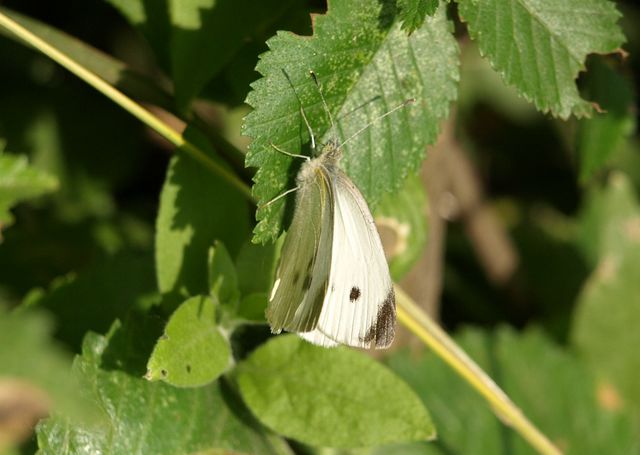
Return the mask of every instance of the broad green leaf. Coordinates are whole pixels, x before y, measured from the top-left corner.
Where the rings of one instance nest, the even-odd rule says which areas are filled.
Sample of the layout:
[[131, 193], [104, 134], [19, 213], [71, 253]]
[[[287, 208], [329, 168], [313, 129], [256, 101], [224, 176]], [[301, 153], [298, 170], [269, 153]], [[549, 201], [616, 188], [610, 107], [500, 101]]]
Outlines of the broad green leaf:
[[[107, 82], [126, 93], [142, 101], [149, 102], [167, 108], [171, 108], [172, 102], [170, 95], [157, 84], [152, 78], [133, 70], [121, 61], [49, 25], [6, 8], [0, 7], [0, 11], [26, 28], [37, 36], [43, 39]], [[121, 2], [130, 6], [135, 6], [136, 1]]]
[[29, 166], [25, 156], [13, 155], [4, 153], [0, 149], [0, 230], [4, 227], [8, 226], [13, 223], [13, 218], [9, 211], [12, 206], [22, 201], [42, 195], [56, 190], [58, 186], [57, 179], [44, 172]]
[[[327, 14], [315, 17], [314, 35], [306, 38], [282, 31], [268, 41], [270, 51], [262, 55], [256, 69], [264, 77], [255, 82], [246, 102], [255, 109], [245, 119], [243, 133], [253, 139], [246, 160], [247, 165], [259, 168], [255, 177], [254, 194], [262, 205], [294, 186], [295, 170], [302, 163], [274, 150], [272, 144], [292, 153], [307, 153], [309, 137], [299, 110], [304, 109], [318, 141], [322, 143], [335, 136], [344, 141], [366, 125], [411, 97], [416, 101], [379, 121], [345, 145], [342, 165], [372, 206], [386, 193], [399, 188], [410, 171], [416, 170], [424, 155], [425, 146], [435, 141], [441, 120], [447, 116], [449, 104], [455, 98], [458, 75], [458, 50], [443, 6], [410, 36], [400, 29], [395, 10], [384, 7], [376, 0], [330, 1]], [[263, 243], [276, 238], [281, 231], [285, 205], [284, 198], [258, 209], [254, 241]], [[337, 126], [337, 131], [330, 130], [328, 116], [323, 110], [318, 89], [309, 75], [309, 70], [314, 70]]]
[[238, 317], [242, 318], [248, 321], [261, 322], [266, 322], [265, 314], [268, 302], [269, 293], [264, 292], [258, 292], [246, 295], [240, 303], [238, 310]]
[[405, 275], [422, 255], [427, 239], [427, 199], [420, 178], [416, 175], [409, 175], [401, 191], [394, 194], [388, 194], [382, 199], [375, 212], [375, 221], [382, 238], [392, 277], [397, 281]]
[[235, 304], [239, 296], [238, 279], [235, 266], [227, 250], [222, 242], [216, 241], [214, 247], [210, 248], [208, 261], [209, 279], [209, 290], [210, 294], [216, 295], [222, 304]]
[[158, 340], [147, 365], [147, 373], [145, 377], [151, 381], [160, 380], [179, 387], [195, 387], [207, 384], [218, 378], [228, 366], [231, 354], [229, 344], [216, 325], [216, 311], [217, 303], [210, 297], [199, 296], [188, 299], [174, 312], [168, 322], [163, 334]]
[[577, 136], [577, 145], [580, 163], [580, 178], [584, 183], [604, 167], [612, 156], [633, 132], [635, 128], [635, 116], [632, 111], [633, 105], [633, 96], [632, 89], [628, 81], [609, 66], [596, 59], [589, 72], [586, 91], [589, 98], [597, 102], [604, 112], [600, 113], [589, 119], [582, 119]]
[[428, 413], [408, 386], [379, 363], [362, 353], [344, 348], [327, 349], [312, 345], [293, 335], [283, 335], [272, 339], [256, 350], [238, 366], [237, 379], [242, 397], [254, 414], [266, 425], [285, 436], [309, 444], [325, 447], [356, 448], [401, 441], [430, 440], [436, 435]]
[[593, 110], [592, 105], [580, 97], [575, 81], [579, 72], [585, 69], [584, 61], [589, 53], [609, 53], [619, 48], [624, 40], [621, 29], [616, 23], [620, 16], [613, 2], [601, 0], [573, 0], [562, 2], [539, 0], [458, 0], [460, 17], [467, 23], [472, 39], [477, 40], [482, 55], [486, 56], [508, 85], [514, 85], [522, 96], [533, 102], [539, 110], [565, 119], [571, 115], [584, 116], [591, 114]]
[[[468, 329], [456, 337], [461, 347], [490, 374], [536, 426], [567, 454], [616, 453], [635, 453], [640, 448], [631, 419], [619, 409], [612, 409], [600, 399], [598, 386], [584, 363], [548, 340], [540, 331], [529, 330], [523, 334], [516, 334], [512, 329], [502, 328], [492, 334]], [[432, 412], [439, 432], [439, 440], [425, 449], [422, 453], [443, 455], [453, 453], [481, 455], [531, 455], [538, 453], [516, 433], [501, 423], [484, 400], [461, 378], [432, 353], [423, 353], [420, 357], [404, 352], [398, 352], [389, 358], [388, 362], [392, 369], [409, 382]]]
[[[207, 264], [209, 247], [217, 240], [222, 240], [233, 255], [246, 238], [249, 227], [248, 207], [244, 198], [233, 188], [189, 156], [179, 152], [172, 158], [160, 199], [160, 206], [156, 224], [156, 270], [159, 289], [163, 293], [176, 292], [186, 297], [192, 295], [205, 294], [209, 291]], [[207, 142], [195, 129], [188, 129], [185, 136], [208, 153], [209, 157], [216, 159]]]
[[99, 262], [76, 274], [70, 274], [55, 280], [48, 291], [41, 293], [39, 297], [31, 299], [30, 304], [46, 309], [55, 315], [57, 323], [56, 337], [73, 347], [79, 349], [86, 331], [107, 331], [116, 318], [123, 318], [130, 311], [144, 306], [146, 300], [155, 294], [155, 285], [153, 273], [153, 262], [150, 255], [129, 254], [116, 255]]
[[398, 5], [400, 10], [399, 14], [399, 18], [402, 22], [402, 29], [410, 33], [412, 33], [422, 25], [427, 16], [432, 16], [437, 10], [439, 4], [439, 0], [399, 0]]
[[619, 172], [611, 174], [605, 187], [592, 189], [588, 194], [580, 218], [580, 229], [578, 241], [583, 252], [592, 264], [596, 264], [606, 255], [614, 254], [619, 256], [625, 252], [628, 247], [630, 238], [640, 218], [640, 211], [634, 188], [626, 175]]
[[3, 425], [0, 425], [0, 452], [4, 453], [3, 449], [19, 442], [18, 426], [12, 430], [12, 423], [17, 423], [23, 418], [42, 418], [51, 410], [70, 412], [82, 411], [87, 405], [76, 398], [77, 383], [71, 373], [71, 356], [60, 348], [51, 338], [52, 321], [44, 312], [34, 311], [7, 312], [0, 306], [0, 389]]
[[[49, 418], [38, 426], [38, 441], [41, 454], [69, 455], [81, 453], [141, 454], [170, 455], [180, 453], [230, 452], [252, 454], [272, 453], [273, 449], [268, 446], [262, 434], [249, 425], [253, 425], [227, 387], [218, 382], [199, 388], [178, 388], [159, 382], [149, 382], [141, 376], [113, 367], [123, 363], [137, 351], [133, 345], [115, 343], [116, 339], [132, 340], [134, 344], [150, 334], [142, 332], [140, 327], [121, 328], [117, 323], [106, 337], [90, 333], [84, 340], [82, 356], [76, 359], [75, 370], [86, 386], [81, 389], [100, 408], [102, 420], [94, 425], [87, 423], [73, 425], [58, 417]], [[137, 356], [137, 362], [144, 366], [144, 358]], [[135, 335], [121, 332], [136, 329]], [[108, 355], [110, 361], [105, 365]]]

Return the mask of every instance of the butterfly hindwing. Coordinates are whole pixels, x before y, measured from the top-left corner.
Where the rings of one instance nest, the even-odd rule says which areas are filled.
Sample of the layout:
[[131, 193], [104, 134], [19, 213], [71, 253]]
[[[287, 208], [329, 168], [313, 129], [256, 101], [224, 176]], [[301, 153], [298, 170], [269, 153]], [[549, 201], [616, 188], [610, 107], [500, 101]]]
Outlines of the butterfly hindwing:
[[328, 285], [318, 320], [314, 330], [300, 335], [314, 343], [326, 346], [331, 346], [337, 343], [366, 348], [372, 347], [381, 348], [387, 347], [393, 340], [396, 311], [393, 287], [380, 238], [365, 200], [357, 188], [340, 169], [332, 167], [330, 172], [325, 171], [330, 182], [333, 195], [333, 230]]
[[333, 227], [332, 196], [331, 187], [323, 172], [313, 172], [308, 179], [299, 182], [300, 188], [297, 194], [293, 218], [282, 249], [280, 262], [267, 310], [267, 318], [274, 333], [278, 333], [283, 329], [294, 332], [308, 332], [316, 326], [328, 285]]

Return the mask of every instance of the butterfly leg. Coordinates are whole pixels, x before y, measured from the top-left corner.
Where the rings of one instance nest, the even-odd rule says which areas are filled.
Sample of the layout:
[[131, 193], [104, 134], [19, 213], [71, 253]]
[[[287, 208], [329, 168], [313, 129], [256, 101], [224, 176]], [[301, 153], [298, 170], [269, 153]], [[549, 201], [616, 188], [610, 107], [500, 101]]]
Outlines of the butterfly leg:
[[276, 201], [289, 194], [297, 190], [301, 187], [297, 186], [295, 187], [290, 189], [277, 196], [266, 203], [258, 207], [258, 209], [262, 209], [270, 205]]

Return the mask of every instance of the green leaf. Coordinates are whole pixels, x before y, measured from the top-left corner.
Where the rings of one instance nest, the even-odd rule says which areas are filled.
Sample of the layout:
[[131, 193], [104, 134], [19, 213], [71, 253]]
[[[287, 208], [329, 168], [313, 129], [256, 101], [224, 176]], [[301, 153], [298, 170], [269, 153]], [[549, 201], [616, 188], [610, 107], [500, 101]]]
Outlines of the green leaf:
[[[125, 454], [140, 453], [157, 455], [214, 451], [254, 454], [272, 453], [262, 434], [252, 428], [253, 423], [246, 419], [246, 413], [228, 388], [219, 382], [197, 388], [176, 388], [160, 382], [150, 382], [139, 376], [104, 365], [108, 354], [110, 358], [110, 365], [119, 365], [136, 350], [133, 345], [115, 343], [116, 338], [130, 340], [135, 343], [142, 337], [149, 336], [139, 326], [123, 328], [116, 324], [106, 337], [89, 333], [83, 344], [82, 356], [76, 359], [75, 370], [86, 385], [82, 389], [101, 411], [102, 420], [98, 426], [85, 423], [73, 425], [59, 417], [51, 417], [38, 426], [38, 441], [41, 454], [68, 455], [82, 453], [102, 453]], [[137, 357], [138, 361], [144, 363], [144, 358]]]
[[585, 205], [580, 216], [580, 232], [577, 240], [583, 252], [590, 262], [595, 265], [606, 255], [615, 254], [619, 256], [625, 252], [629, 243], [629, 235], [633, 234], [636, 223], [640, 214], [637, 198], [633, 187], [627, 176], [619, 172], [612, 173], [605, 188], [594, 188], [588, 193]]
[[152, 381], [161, 380], [178, 387], [195, 387], [207, 384], [218, 378], [228, 366], [231, 354], [229, 344], [216, 325], [215, 315], [217, 306], [213, 299], [209, 297], [198, 296], [188, 299], [173, 313], [148, 362], [146, 378]]
[[375, 212], [376, 225], [383, 240], [391, 274], [394, 280], [398, 280], [409, 271], [421, 256], [427, 241], [427, 198], [420, 178], [416, 175], [409, 175], [402, 190], [394, 194], [388, 194], [382, 199]]
[[[300, 106], [304, 109], [320, 144], [337, 135], [342, 142], [361, 128], [410, 98], [415, 98], [416, 102], [386, 117], [352, 140], [344, 148], [343, 166], [370, 204], [374, 205], [385, 193], [399, 188], [410, 171], [417, 169], [424, 155], [425, 146], [436, 140], [440, 120], [447, 116], [449, 104], [456, 96], [456, 85], [458, 78], [458, 49], [443, 7], [410, 36], [401, 30], [393, 8], [383, 7], [377, 0], [331, 1], [327, 14], [315, 17], [314, 35], [306, 38], [282, 31], [267, 42], [271, 50], [263, 55], [256, 68], [264, 77], [255, 82], [246, 102], [255, 108], [245, 119], [244, 134], [253, 138], [245, 161], [248, 166], [258, 167], [253, 190], [261, 205], [294, 186], [294, 167], [302, 163], [275, 151], [272, 143], [289, 152], [303, 153], [302, 146], [310, 141], [300, 113]], [[276, 238], [281, 231], [285, 204], [284, 198], [258, 209], [254, 241], [263, 243]], [[323, 111], [318, 89], [309, 76], [309, 69], [316, 73], [330, 109], [337, 122], [337, 131], [330, 130], [327, 114]]]
[[[523, 334], [517, 334], [512, 329], [502, 328], [494, 334], [473, 330], [466, 330], [455, 338], [460, 346], [490, 374], [523, 412], [546, 435], [568, 454], [607, 453], [634, 453], [638, 448], [632, 420], [619, 409], [610, 409], [597, 395], [597, 386], [584, 363], [552, 343], [540, 331], [530, 330]], [[418, 357], [405, 351], [394, 354], [389, 360], [390, 366], [413, 387], [433, 413], [439, 432], [438, 442], [425, 449], [426, 454], [449, 454], [453, 453], [485, 455], [508, 454], [515, 455], [534, 454], [533, 449], [515, 432], [508, 429], [494, 414], [486, 402], [461, 378], [432, 353], [426, 353]]]
[[344, 348], [327, 349], [312, 345], [293, 335], [283, 335], [272, 339], [256, 350], [238, 367], [237, 378], [241, 394], [251, 410], [263, 423], [285, 436], [312, 445], [349, 448], [369, 446], [401, 441], [411, 441], [431, 439], [436, 435], [428, 413], [411, 390], [391, 372], [371, 358], [358, 352]]
[[0, 149], [0, 230], [5, 227], [13, 223], [13, 218], [9, 211], [12, 206], [22, 201], [33, 198], [56, 190], [58, 186], [57, 179], [44, 172], [29, 166], [25, 156], [5, 154]]
[[[158, 285], [161, 292], [176, 292], [186, 297], [192, 295], [205, 294], [209, 291], [207, 264], [209, 249], [216, 239], [223, 240], [232, 254], [236, 253], [249, 231], [249, 218], [246, 200], [234, 188], [213, 174], [189, 156], [180, 152], [172, 158], [160, 198], [160, 205], [156, 225], [156, 268]], [[187, 129], [186, 137], [216, 160], [207, 142], [195, 129]]]
[[584, 61], [589, 53], [609, 53], [619, 48], [624, 40], [621, 29], [616, 23], [620, 16], [613, 2], [598, 0], [573, 0], [559, 3], [537, 0], [458, 0], [460, 17], [467, 23], [472, 39], [477, 40], [482, 54], [488, 58], [507, 84], [515, 86], [522, 96], [533, 102], [538, 109], [566, 119], [569, 115], [584, 116], [592, 114], [593, 106], [580, 97], [575, 81], [579, 72], [585, 69]]
[[216, 241], [213, 247], [209, 251], [208, 267], [209, 271], [209, 293], [217, 296], [222, 304], [236, 303], [239, 297], [238, 279], [235, 266], [227, 250], [222, 242]]
[[635, 116], [632, 111], [633, 105], [633, 94], [632, 89], [628, 81], [609, 66], [596, 59], [589, 72], [586, 91], [589, 97], [598, 103], [605, 112], [600, 113], [589, 119], [581, 120], [577, 136], [578, 148], [580, 163], [580, 179], [584, 183], [604, 167], [612, 156], [635, 130]]
[[399, 17], [402, 22], [402, 29], [410, 33], [412, 33], [422, 25], [427, 16], [433, 16], [437, 10], [439, 4], [439, 0], [401, 0], [397, 3], [400, 9]]

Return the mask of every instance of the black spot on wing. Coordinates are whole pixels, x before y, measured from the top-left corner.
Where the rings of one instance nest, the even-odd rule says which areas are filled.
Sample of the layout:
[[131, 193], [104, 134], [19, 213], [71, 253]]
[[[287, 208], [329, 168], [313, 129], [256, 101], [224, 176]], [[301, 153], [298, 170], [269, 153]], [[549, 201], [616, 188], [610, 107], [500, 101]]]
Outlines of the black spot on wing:
[[361, 292], [358, 287], [354, 286], [353, 288], [352, 286], [349, 296], [349, 300], [352, 302], [354, 302], [358, 300], [361, 295]]
[[298, 271], [297, 270], [294, 274], [293, 278], [293, 282], [294, 286], [297, 285], [298, 282], [300, 278], [300, 272]]
[[310, 288], [312, 280], [312, 278], [311, 274], [307, 274], [304, 279], [303, 286], [303, 290], [306, 291]]
[[388, 293], [383, 303], [379, 307], [375, 322], [369, 329], [362, 340], [367, 343], [374, 342], [374, 346], [377, 348], [384, 348], [389, 346], [394, 339], [395, 329], [394, 330], [396, 316], [395, 299], [396, 298], [392, 287]]

